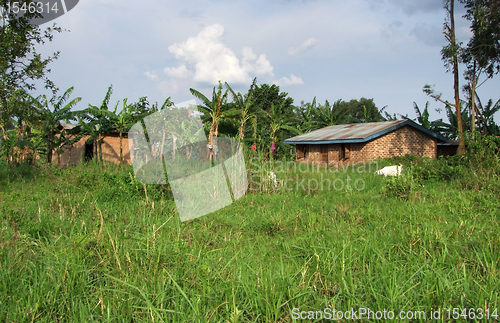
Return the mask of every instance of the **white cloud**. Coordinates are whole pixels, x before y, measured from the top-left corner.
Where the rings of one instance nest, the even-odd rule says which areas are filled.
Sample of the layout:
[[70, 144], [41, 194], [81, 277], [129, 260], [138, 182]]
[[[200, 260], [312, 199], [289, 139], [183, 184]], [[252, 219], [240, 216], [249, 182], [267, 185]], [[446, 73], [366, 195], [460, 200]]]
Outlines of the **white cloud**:
[[186, 63], [177, 68], [166, 68], [165, 73], [172, 77], [188, 77], [192, 72], [194, 81], [199, 82], [216, 83], [220, 81], [239, 84], [246, 84], [250, 83], [252, 78], [250, 73], [254, 76], [273, 76], [273, 68], [264, 54], [257, 56], [252, 49], [247, 47], [242, 50], [243, 57], [241, 61], [231, 49], [223, 41], [223, 36], [225, 31], [223, 26], [219, 24], [214, 24], [204, 28], [196, 37], [190, 37], [186, 40], [180, 43], [173, 43], [168, 49], [178, 59]]
[[286, 77], [283, 77], [273, 83], [279, 86], [298, 85], [304, 84], [304, 83], [301, 77], [298, 77], [291, 73], [290, 78]]
[[169, 81], [171, 82], [166, 81], [162, 81], [156, 85], [156, 87], [159, 93], [164, 97], [169, 97], [172, 93], [176, 93], [178, 90], [178, 85], [176, 81]]
[[156, 72], [151, 72], [147, 71], [143, 74], [145, 75], [151, 80], [157, 82], [159, 79], [158, 74], [157, 76]]
[[441, 30], [442, 30], [442, 27], [436, 24], [434, 26], [426, 23], [420, 22], [415, 25], [415, 27], [410, 31], [409, 35], [414, 37], [420, 42], [426, 45], [431, 46], [442, 46], [445, 44], [445, 40]]
[[417, 1], [413, 0], [364, 0], [369, 2], [371, 8], [376, 9], [387, 8], [387, 3], [389, 3], [396, 7], [400, 8], [406, 14], [410, 16], [414, 15], [418, 13], [435, 13], [440, 11], [443, 7], [442, 1], [430, 0], [421, 0]]
[[314, 38], [310, 38], [298, 46], [296, 47], [292, 47], [288, 49], [288, 54], [291, 55], [297, 55], [313, 47], [318, 41], [318, 40]]
[[184, 64], [182, 64], [182, 65], [176, 68], [168, 68], [168, 67], [164, 69], [164, 73], [169, 76], [171, 77], [178, 78], [186, 78], [192, 75], [191, 70], [190, 72]]
[[402, 34], [402, 28], [403, 24], [401, 21], [397, 20], [386, 26], [382, 27], [382, 29], [381, 33], [384, 38], [389, 39], [394, 39], [401, 38]]
[[242, 56], [242, 68], [245, 72], [254, 74], [255, 75], [268, 76], [272, 77], [274, 76], [273, 72], [273, 68], [271, 64], [264, 53], [258, 56], [254, 53], [252, 49], [248, 47], [244, 47], [241, 52]]

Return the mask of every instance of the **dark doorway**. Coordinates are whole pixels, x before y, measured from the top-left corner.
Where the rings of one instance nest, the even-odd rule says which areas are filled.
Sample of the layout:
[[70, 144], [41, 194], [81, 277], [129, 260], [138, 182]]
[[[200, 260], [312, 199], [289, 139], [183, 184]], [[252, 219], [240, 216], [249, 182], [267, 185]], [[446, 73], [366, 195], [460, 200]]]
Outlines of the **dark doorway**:
[[342, 143], [341, 146], [340, 155], [340, 159], [342, 160], [346, 160], [350, 158], [350, 144], [348, 144]]
[[88, 144], [87, 142], [85, 145], [84, 161], [85, 160], [86, 162], [92, 160], [94, 156], [94, 144], [92, 143]]
[[326, 165], [328, 165], [328, 146], [326, 145], [321, 145], [321, 162], [325, 164]]

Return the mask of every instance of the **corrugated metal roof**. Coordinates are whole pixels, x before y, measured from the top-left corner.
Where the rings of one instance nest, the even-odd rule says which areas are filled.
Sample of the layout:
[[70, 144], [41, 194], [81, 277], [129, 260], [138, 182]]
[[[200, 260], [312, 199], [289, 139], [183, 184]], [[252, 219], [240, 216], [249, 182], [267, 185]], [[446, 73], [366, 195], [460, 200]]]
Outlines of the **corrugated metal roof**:
[[410, 120], [397, 120], [395, 121], [390, 121], [366, 123], [348, 124], [331, 126], [316, 130], [308, 133], [293, 137], [284, 141], [285, 144], [324, 144], [347, 143], [365, 142], [376, 138], [407, 125], [415, 128], [441, 141], [446, 142], [449, 140], [421, 126]]

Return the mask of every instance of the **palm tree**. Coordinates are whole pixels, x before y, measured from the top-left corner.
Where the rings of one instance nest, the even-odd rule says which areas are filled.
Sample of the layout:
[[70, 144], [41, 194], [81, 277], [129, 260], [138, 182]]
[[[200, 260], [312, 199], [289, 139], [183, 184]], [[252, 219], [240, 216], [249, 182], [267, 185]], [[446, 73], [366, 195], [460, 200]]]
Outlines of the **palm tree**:
[[[218, 136], [218, 127], [220, 119], [223, 117], [223, 109], [226, 103], [228, 94], [228, 88], [223, 94], [223, 87], [221, 82], [219, 80], [219, 85], [217, 91], [214, 86], [212, 96], [212, 100], [210, 100], [200, 92], [194, 89], [190, 88], [190, 92], [196, 97], [202, 101], [203, 105], [198, 107], [198, 108], [203, 114], [202, 118], [204, 122], [211, 122], [209, 133], [208, 143], [211, 147], [212, 143], [212, 138]], [[210, 158], [213, 158], [212, 152], [210, 152]]]
[[[67, 134], [75, 134], [68, 132], [66, 128], [61, 127], [61, 121], [66, 120], [76, 120], [80, 113], [80, 111], [70, 111], [77, 103], [81, 101], [81, 97], [78, 97], [70, 101], [64, 105], [65, 101], [67, 101], [75, 88], [71, 87], [62, 95], [58, 98], [54, 97], [49, 101], [45, 95], [37, 97], [36, 99], [32, 97], [32, 102], [38, 109], [38, 121], [34, 122], [40, 126], [41, 134], [47, 148], [47, 162], [52, 163], [53, 150], [57, 149], [59, 153], [64, 145], [71, 145], [79, 139], [77, 135], [71, 139], [65, 137]], [[49, 109], [49, 104], [52, 104], [53, 110]]]
[[342, 99], [338, 99], [331, 107], [328, 101], [326, 101], [324, 106], [320, 106], [318, 110], [318, 124], [319, 128], [341, 124], [355, 122], [349, 115], [345, 105], [342, 104]]
[[278, 142], [276, 140], [276, 135], [279, 130], [287, 130], [292, 132], [296, 134], [300, 134], [300, 131], [291, 125], [294, 121], [291, 117], [287, 116], [284, 112], [284, 106], [286, 102], [284, 99], [279, 106], [272, 103], [269, 111], [264, 111], [268, 118], [270, 130], [271, 143], [270, 152], [270, 160], [273, 160], [273, 154], [272, 145]]
[[33, 149], [35, 148], [34, 144], [30, 141], [24, 139], [28, 138], [17, 139], [17, 131], [14, 129], [10, 130], [7, 130], [2, 138], [0, 138], [0, 156], [5, 156], [7, 160], [7, 164], [13, 166], [15, 161], [14, 157], [16, 156], [15, 148], [19, 148], [30, 147]]
[[420, 110], [418, 106], [415, 102], [413, 102], [413, 106], [416, 114], [417, 114], [417, 120], [424, 128], [429, 129], [430, 129], [431, 125], [431, 123], [429, 120], [429, 112], [428, 114], [429, 101], [427, 101], [425, 107], [423, 111]]
[[[441, 118], [432, 122], [431, 121], [430, 130], [437, 132], [450, 139], [455, 140], [459, 137], [458, 119], [454, 111], [450, 105], [446, 105], [445, 108], [447, 116], [448, 122], [444, 122]], [[461, 101], [462, 105], [462, 111], [461, 115], [463, 124], [465, 129], [468, 129], [469, 116], [468, 115], [468, 109], [463, 106], [465, 102]]]
[[148, 109], [147, 106], [146, 101], [147, 103], [146, 97], [141, 97], [143, 98], [140, 98], [138, 103], [134, 104], [134, 113], [144, 116], [157, 112], [166, 108], [174, 106], [174, 104], [171, 100], [171, 97], [168, 97], [164, 102], [161, 107], [158, 108], [158, 104], [156, 101], [152, 106], [152, 107]]
[[297, 126], [298, 130], [302, 133], [307, 133], [314, 130], [320, 128], [317, 121], [318, 108], [316, 105], [316, 97], [314, 97], [312, 103], [305, 103], [302, 101], [301, 107], [297, 109], [296, 113], [300, 121], [300, 122]]
[[492, 99], [490, 99], [484, 108], [479, 98], [476, 93], [476, 102], [477, 100], [476, 108], [479, 115], [483, 122], [484, 127], [480, 127], [482, 133], [485, 134], [500, 135], [500, 127], [496, 124], [494, 120], [494, 116], [500, 109], [500, 99], [494, 105]]
[[124, 164], [123, 163], [123, 143], [122, 145], [123, 137], [123, 133], [132, 127], [142, 115], [137, 114], [133, 115], [134, 109], [134, 105], [127, 105], [127, 97], [123, 101], [122, 110], [118, 114], [117, 111], [119, 100], [117, 103], [113, 111], [108, 111], [107, 114], [113, 130], [119, 133], [119, 149], [120, 163]]
[[[248, 120], [254, 116], [250, 111], [254, 108], [255, 104], [254, 92], [253, 90], [256, 85], [256, 78], [254, 78], [249, 91], [244, 97], [240, 92], [236, 93], [234, 91], [227, 82], [225, 83], [232, 96], [234, 102], [237, 110], [235, 114], [238, 114], [240, 118], [239, 137], [240, 142], [243, 144], [244, 136], [244, 131], [245, 125]], [[228, 116], [230, 114], [230, 110], [224, 115]]]
[[102, 163], [102, 143], [104, 139], [104, 135], [110, 132], [113, 128], [112, 123], [109, 118], [110, 112], [108, 106], [112, 92], [112, 84], [108, 89], [104, 99], [99, 107], [89, 104], [88, 108], [83, 110], [83, 120], [89, 121], [82, 124], [82, 128], [86, 134], [90, 135], [89, 140], [88, 138], [87, 143], [95, 143], [95, 152], [97, 152], [98, 158]]

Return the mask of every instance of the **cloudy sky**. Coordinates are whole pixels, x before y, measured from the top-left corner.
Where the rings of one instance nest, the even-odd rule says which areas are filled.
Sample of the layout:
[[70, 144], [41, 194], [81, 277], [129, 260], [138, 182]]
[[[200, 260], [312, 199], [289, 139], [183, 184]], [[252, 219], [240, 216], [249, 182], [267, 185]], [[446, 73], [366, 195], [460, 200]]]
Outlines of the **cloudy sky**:
[[[453, 101], [453, 76], [444, 69], [440, 51], [445, 42], [441, 31], [445, 15], [441, 0], [254, 0], [250, 1], [204, 0], [182, 1], [82, 0], [72, 11], [41, 27], [50, 26], [54, 21], [61, 27], [71, 31], [55, 35], [54, 41], [39, 48], [42, 53], [61, 51], [60, 58], [51, 65], [51, 78], [62, 91], [74, 85], [74, 96], [83, 97], [76, 109], [83, 109], [89, 104], [99, 105], [109, 85], [113, 84], [112, 105], [126, 97], [131, 103], [146, 95], [150, 102], [163, 102], [168, 96], [177, 103], [192, 99], [188, 88], [194, 88], [209, 96], [219, 80], [229, 83], [234, 89], [246, 93], [254, 76], [259, 83], [277, 84], [299, 105], [301, 101], [310, 102], [315, 96], [319, 102], [358, 99], [362, 97], [373, 98], [379, 108], [386, 106], [389, 113], [407, 114], [414, 119], [413, 101], [423, 108], [429, 100], [432, 120], [443, 116], [433, 110], [443, 105], [424, 95], [422, 89], [425, 84], [435, 85], [435, 89], [443, 93], [443, 99]], [[484, 104], [489, 99], [500, 100], [500, 75], [477, 90]], [[467, 22], [460, 18], [464, 9], [457, 12], [457, 37], [466, 43], [470, 34]]]

